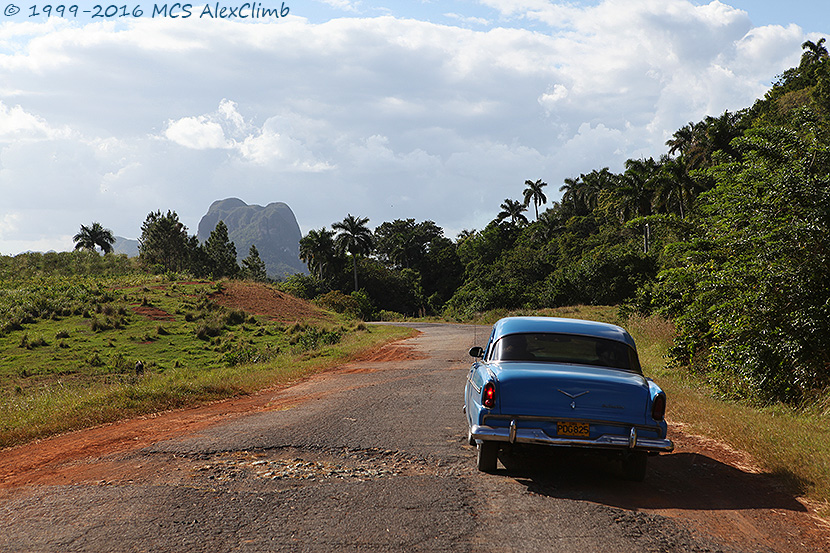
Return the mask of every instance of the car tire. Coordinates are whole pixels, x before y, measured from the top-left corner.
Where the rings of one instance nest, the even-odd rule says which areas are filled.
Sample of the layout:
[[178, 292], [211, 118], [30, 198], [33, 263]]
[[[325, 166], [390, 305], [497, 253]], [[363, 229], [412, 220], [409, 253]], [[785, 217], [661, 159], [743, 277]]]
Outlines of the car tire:
[[623, 460], [623, 472], [626, 478], [631, 481], [642, 482], [645, 478], [647, 467], [647, 463], [648, 457], [646, 452], [632, 452], [625, 456]]
[[499, 447], [498, 444], [494, 442], [482, 441], [477, 444], [477, 467], [479, 471], [491, 473], [496, 471]]

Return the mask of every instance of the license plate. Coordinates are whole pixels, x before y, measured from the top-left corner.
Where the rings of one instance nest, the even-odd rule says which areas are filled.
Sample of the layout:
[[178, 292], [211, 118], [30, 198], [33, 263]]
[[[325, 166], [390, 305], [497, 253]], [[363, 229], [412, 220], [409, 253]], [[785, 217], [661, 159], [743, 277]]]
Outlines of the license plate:
[[589, 423], [573, 422], [557, 422], [557, 435], [584, 437], [589, 437]]

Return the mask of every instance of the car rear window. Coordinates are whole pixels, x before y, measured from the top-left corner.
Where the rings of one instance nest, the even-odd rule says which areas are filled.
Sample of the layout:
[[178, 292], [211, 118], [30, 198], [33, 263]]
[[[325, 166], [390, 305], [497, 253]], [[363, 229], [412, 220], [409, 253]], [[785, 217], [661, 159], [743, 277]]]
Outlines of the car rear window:
[[580, 364], [613, 368], [641, 373], [639, 361], [635, 350], [623, 343], [612, 340], [587, 336], [547, 333], [508, 334], [497, 341], [492, 350], [491, 360], [500, 361], [531, 361], [557, 363]]

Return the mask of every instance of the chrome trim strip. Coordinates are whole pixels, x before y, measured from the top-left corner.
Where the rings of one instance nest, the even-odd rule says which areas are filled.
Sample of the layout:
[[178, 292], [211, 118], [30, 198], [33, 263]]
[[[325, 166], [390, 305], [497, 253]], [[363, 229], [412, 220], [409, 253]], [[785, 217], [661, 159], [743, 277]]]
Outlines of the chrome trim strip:
[[499, 420], [507, 423], [512, 420], [516, 420], [519, 423], [531, 423], [535, 422], [539, 423], [578, 422], [588, 423], [592, 425], [614, 426], [624, 428], [628, 431], [632, 427], [639, 428], [638, 432], [644, 431], [661, 432], [660, 425], [634, 424], [628, 422], [603, 419], [593, 419], [562, 416], [548, 417], [550, 416], [510, 416], [491, 413], [484, 415], [483, 422], [485, 426], [489, 420]]
[[671, 452], [674, 448], [674, 444], [668, 439], [637, 438], [635, 443], [632, 447], [630, 436], [606, 434], [594, 439], [573, 437], [554, 437], [537, 428], [516, 428], [515, 435], [511, 441], [511, 428], [497, 428], [481, 425], [472, 425], [471, 434], [475, 440], [559, 446], [613, 449], [630, 449], [654, 452]]

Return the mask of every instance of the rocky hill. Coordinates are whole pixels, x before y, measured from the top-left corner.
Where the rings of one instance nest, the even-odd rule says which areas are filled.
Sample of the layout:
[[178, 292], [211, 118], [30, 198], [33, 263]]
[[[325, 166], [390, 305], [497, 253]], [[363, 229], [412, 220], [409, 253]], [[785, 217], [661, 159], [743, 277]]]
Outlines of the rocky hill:
[[197, 236], [201, 243], [206, 241], [218, 222], [222, 220], [228, 228], [229, 239], [235, 244], [239, 263], [247, 256], [251, 245], [255, 245], [270, 277], [277, 278], [296, 273], [306, 273], [306, 267], [299, 259], [299, 241], [301, 237], [300, 228], [292, 211], [287, 204], [280, 202], [271, 203], [264, 207], [257, 205], [249, 205], [237, 198], [230, 198], [223, 200], [215, 201], [199, 222]]

